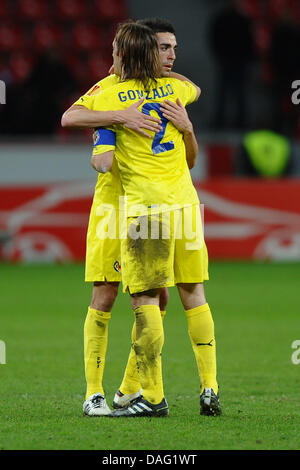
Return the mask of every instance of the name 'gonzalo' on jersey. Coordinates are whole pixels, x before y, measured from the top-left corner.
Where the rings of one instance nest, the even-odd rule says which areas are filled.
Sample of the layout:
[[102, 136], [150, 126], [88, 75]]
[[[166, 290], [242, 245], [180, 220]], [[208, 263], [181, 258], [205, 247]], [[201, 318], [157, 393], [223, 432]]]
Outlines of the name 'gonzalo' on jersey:
[[174, 93], [172, 86], [169, 82], [168, 84], [155, 88], [148, 90], [140, 90], [136, 89], [136, 90], [131, 89], [126, 91], [122, 91], [118, 93], [119, 100], [122, 102], [126, 102], [128, 100], [139, 100], [144, 96], [146, 100], [154, 100], [160, 98], [164, 98], [168, 96], [173, 95]]

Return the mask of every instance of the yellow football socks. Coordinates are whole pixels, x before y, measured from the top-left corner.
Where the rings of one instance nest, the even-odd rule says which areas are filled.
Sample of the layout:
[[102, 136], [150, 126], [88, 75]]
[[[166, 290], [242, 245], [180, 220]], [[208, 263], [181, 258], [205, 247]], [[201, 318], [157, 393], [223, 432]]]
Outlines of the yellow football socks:
[[84, 326], [84, 351], [85, 373], [87, 385], [86, 395], [86, 399], [95, 393], [100, 393], [104, 395], [104, 392], [102, 383], [108, 339], [108, 324], [111, 316], [110, 312], [105, 312], [89, 307]]
[[133, 346], [136, 356], [139, 378], [144, 398], [153, 404], [157, 404], [161, 402], [164, 396], [162, 374], [161, 356], [164, 340], [164, 334], [161, 313], [159, 307], [154, 305], [143, 305], [134, 310], [136, 321], [136, 339]]
[[212, 388], [217, 395], [218, 391], [218, 386], [216, 376], [216, 348], [214, 330], [214, 323], [208, 303], [186, 311], [188, 326], [188, 330], [196, 360], [201, 383], [201, 393], [206, 388]]
[[[137, 368], [136, 355], [133, 346], [136, 340], [136, 321], [134, 323], [131, 336], [132, 341], [132, 345], [129, 356], [123, 379], [120, 388], [121, 393], [126, 394], [133, 394], [138, 392], [141, 388], [141, 386]], [[161, 318], [163, 319], [167, 311], [161, 311]]]

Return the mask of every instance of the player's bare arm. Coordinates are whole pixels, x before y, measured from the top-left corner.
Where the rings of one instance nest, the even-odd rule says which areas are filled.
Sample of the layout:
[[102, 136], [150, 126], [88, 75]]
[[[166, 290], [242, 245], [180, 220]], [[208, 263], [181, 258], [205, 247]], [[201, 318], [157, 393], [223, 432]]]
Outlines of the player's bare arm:
[[79, 128], [86, 128], [105, 127], [117, 124], [121, 124], [145, 137], [152, 138], [145, 130], [156, 132], [161, 131], [160, 119], [154, 117], [154, 116], [143, 114], [138, 109], [145, 99], [143, 98], [124, 110], [110, 111], [96, 111], [87, 109], [85, 106], [77, 105], [71, 106], [63, 115], [61, 121], [62, 127]]
[[183, 137], [186, 150], [186, 157], [189, 169], [193, 168], [195, 165], [198, 153], [198, 144], [194, 132], [192, 123], [189, 118], [188, 114], [185, 108], [179, 99], [175, 103], [166, 99], [162, 104], [161, 102], [160, 108], [163, 112], [163, 116], [173, 123], [173, 124], [179, 131], [183, 133]]
[[104, 153], [97, 155], [92, 155], [91, 160], [91, 164], [94, 169], [98, 172], [103, 173], [107, 173], [111, 169], [113, 161], [114, 155], [114, 150], [111, 150]]

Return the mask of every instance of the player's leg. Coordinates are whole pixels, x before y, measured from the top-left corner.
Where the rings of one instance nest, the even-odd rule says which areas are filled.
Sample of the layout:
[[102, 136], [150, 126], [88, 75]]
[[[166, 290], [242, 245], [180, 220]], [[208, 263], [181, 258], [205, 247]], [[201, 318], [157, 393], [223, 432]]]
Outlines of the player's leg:
[[[168, 406], [164, 396], [162, 376], [161, 356], [164, 340], [163, 323], [160, 308], [160, 289], [173, 284], [173, 273], [169, 261], [172, 256], [171, 244], [170, 240], [163, 240], [149, 237], [145, 239], [140, 237], [131, 237], [132, 232], [140, 233], [140, 229], [145, 222], [150, 228], [152, 220], [146, 216], [141, 217], [128, 219], [128, 237], [122, 241], [122, 272], [123, 290], [129, 290], [136, 321], [135, 330], [135, 339], [133, 346], [138, 367], [138, 373], [143, 395], [135, 400], [125, 409], [112, 412], [111, 417], [122, 416], [126, 417], [145, 416], [168, 416]], [[159, 217], [155, 216], [157, 222], [161, 223]], [[165, 306], [165, 300], [161, 303]]]
[[206, 393], [211, 395], [212, 399], [206, 401], [214, 402], [215, 406], [213, 412], [207, 414], [220, 414], [220, 409], [218, 399], [218, 385], [216, 375], [216, 346], [214, 328], [214, 323], [210, 309], [206, 299], [203, 281], [208, 280], [208, 258], [206, 246], [204, 240], [199, 206], [189, 207], [184, 213], [184, 224], [183, 237], [176, 239], [174, 263], [175, 280], [181, 300], [186, 313], [188, 325], [188, 331], [195, 356], [201, 385], [201, 413], [203, 410], [203, 400]]
[[153, 289], [146, 292], [131, 295], [132, 306], [134, 310], [136, 321], [136, 338], [133, 347], [135, 352], [141, 386], [144, 394], [132, 401], [127, 408], [116, 410], [110, 414], [111, 417], [132, 417], [155, 416], [168, 416], [168, 405], [164, 397], [162, 374], [161, 357], [162, 349], [164, 341], [164, 334], [161, 315], [159, 305], [159, 289]]
[[[133, 346], [136, 340], [136, 323], [134, 320], [131, 337], [132, 343], [128, 360], [121, 385], [120, 386], [114, 397], [113, 403], [113, 407], [117, 409], [118, 408], [126, 406], [130, 403], [130, 401], [138, 397], [141, 393], [141, 388], [140, 381], [137, 368], [136, 356], [135, 351]], [[169, 298], [169, 293], [167, 288], [162, 288], [160, 291], [159, 304], [162, 320], [163, 320], [166, 312], [166, 308]]]
[[197, 363], [199, 374], [201, 381], [201, 394], [205, 388], [213, 388], [216, 394], [218, 393], [218, 386], [216, 378], [216, 351], [215, 342], [214, 323], [210, 309], [205, 297], [204, 288], [202, 283], [194, 284], [177, 284], [179, 295], [186, 313], [188, 325], [188, 330]]
[[[101, 207], [101, 190], [98, 195], [96, 187], [93, 205], [92, 205], [87, 235], [86, 263], [85, 276], [86, 282], [93, 282], [92, 299], [86, 317], [84, 325], [84, 357], [86, 381], [86, 401], [84, 404], [84, 410], [86, 414], [93, 415], [101, 415], [110, 412], [105, 400], [103, 386], [102, 382], [105, 363], [108, 335], [108, 327], [111, 314], [111, 310], [118, 292], [118, 287], [121, 280], [120, 265], [120, 243], [118, 239], [113, 239], [101, 236], [102, 219], [101, 210], [98, 214], [98, 208]], [[112, 210], [105, 212], [107, 223], [111, 224], [116, 218], [116, 211]]]
[[144, 398], [152, 404], [157, 404], [161, 402], [164, 397], [162, 377], [161, 355], [164, 341], [164, 333], [162, 319], [159, 305], [160, 289], [153, 289], [143, 293], [131, 294], [131, 301], [135, 316], [136, 330], [136, 338], [133, 346], [136, 356], [139, 376]]
[[216, 363], [216, 345], [214, 327], [214, 323], [209, 305], [206, 301], [203, 283], [198, 283], [194, 284], [177, 284], [179, 294], [186, 313], [188, 325], [188, 330], [198, 369], [201, 384], [200, 397], [201, 414], [208, 414], [216, 415], [221, 413], [218, 397], [218, 389]]
[[89, 307], [84, 326], [84, 340], [85, 362], [85, 366], [87, 385], [86, 398], [97, 392], [104, 394], [102, 381], [105, 364], [105, 360], [108, 336], [108, 326], [112, 308], [117, 296], [119, 284], [118, 282], [95, 282], [93, 287], [91, 303]]
[[102, 415], [110, 412], [105, 400], [105, 395], [102, 382], [105, 365], [108, 338], [109, 322], [111, 315], [111, 311], [118, 292], [119, 282], [95, 282], [93, 287], [91, 303], [88, 309], [84, 325], [84, 357], [86, 384], [86, 400], [84, 404], [84, 410], [85, 414], [94, 415]]

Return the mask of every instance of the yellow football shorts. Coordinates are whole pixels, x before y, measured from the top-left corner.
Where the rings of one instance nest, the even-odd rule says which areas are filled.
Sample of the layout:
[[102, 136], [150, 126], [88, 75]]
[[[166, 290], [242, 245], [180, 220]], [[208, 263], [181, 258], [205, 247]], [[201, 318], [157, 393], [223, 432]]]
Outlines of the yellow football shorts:
[[209, 279], [208, 270], [208, 255], [204, 239], [200, 208], [198, 204], [162, 213], [136, 217], [128, 217], [127, 222], [127, 237], [121, 240], [122, 272], [123, 291], [128, 290], [131, 294], [157, 288], [174, 286], [179, 283], [200, 283]]
[[119, 221], [119, 213], [116, 205], [102, 204], [95, 200], [92, 205], [90, 214], [87, 234], [86, 247], [85, 281], [88, 282], [102, 281], [113, 282], [121, 282], [121, 252], [119, 235], [118, 231]]

